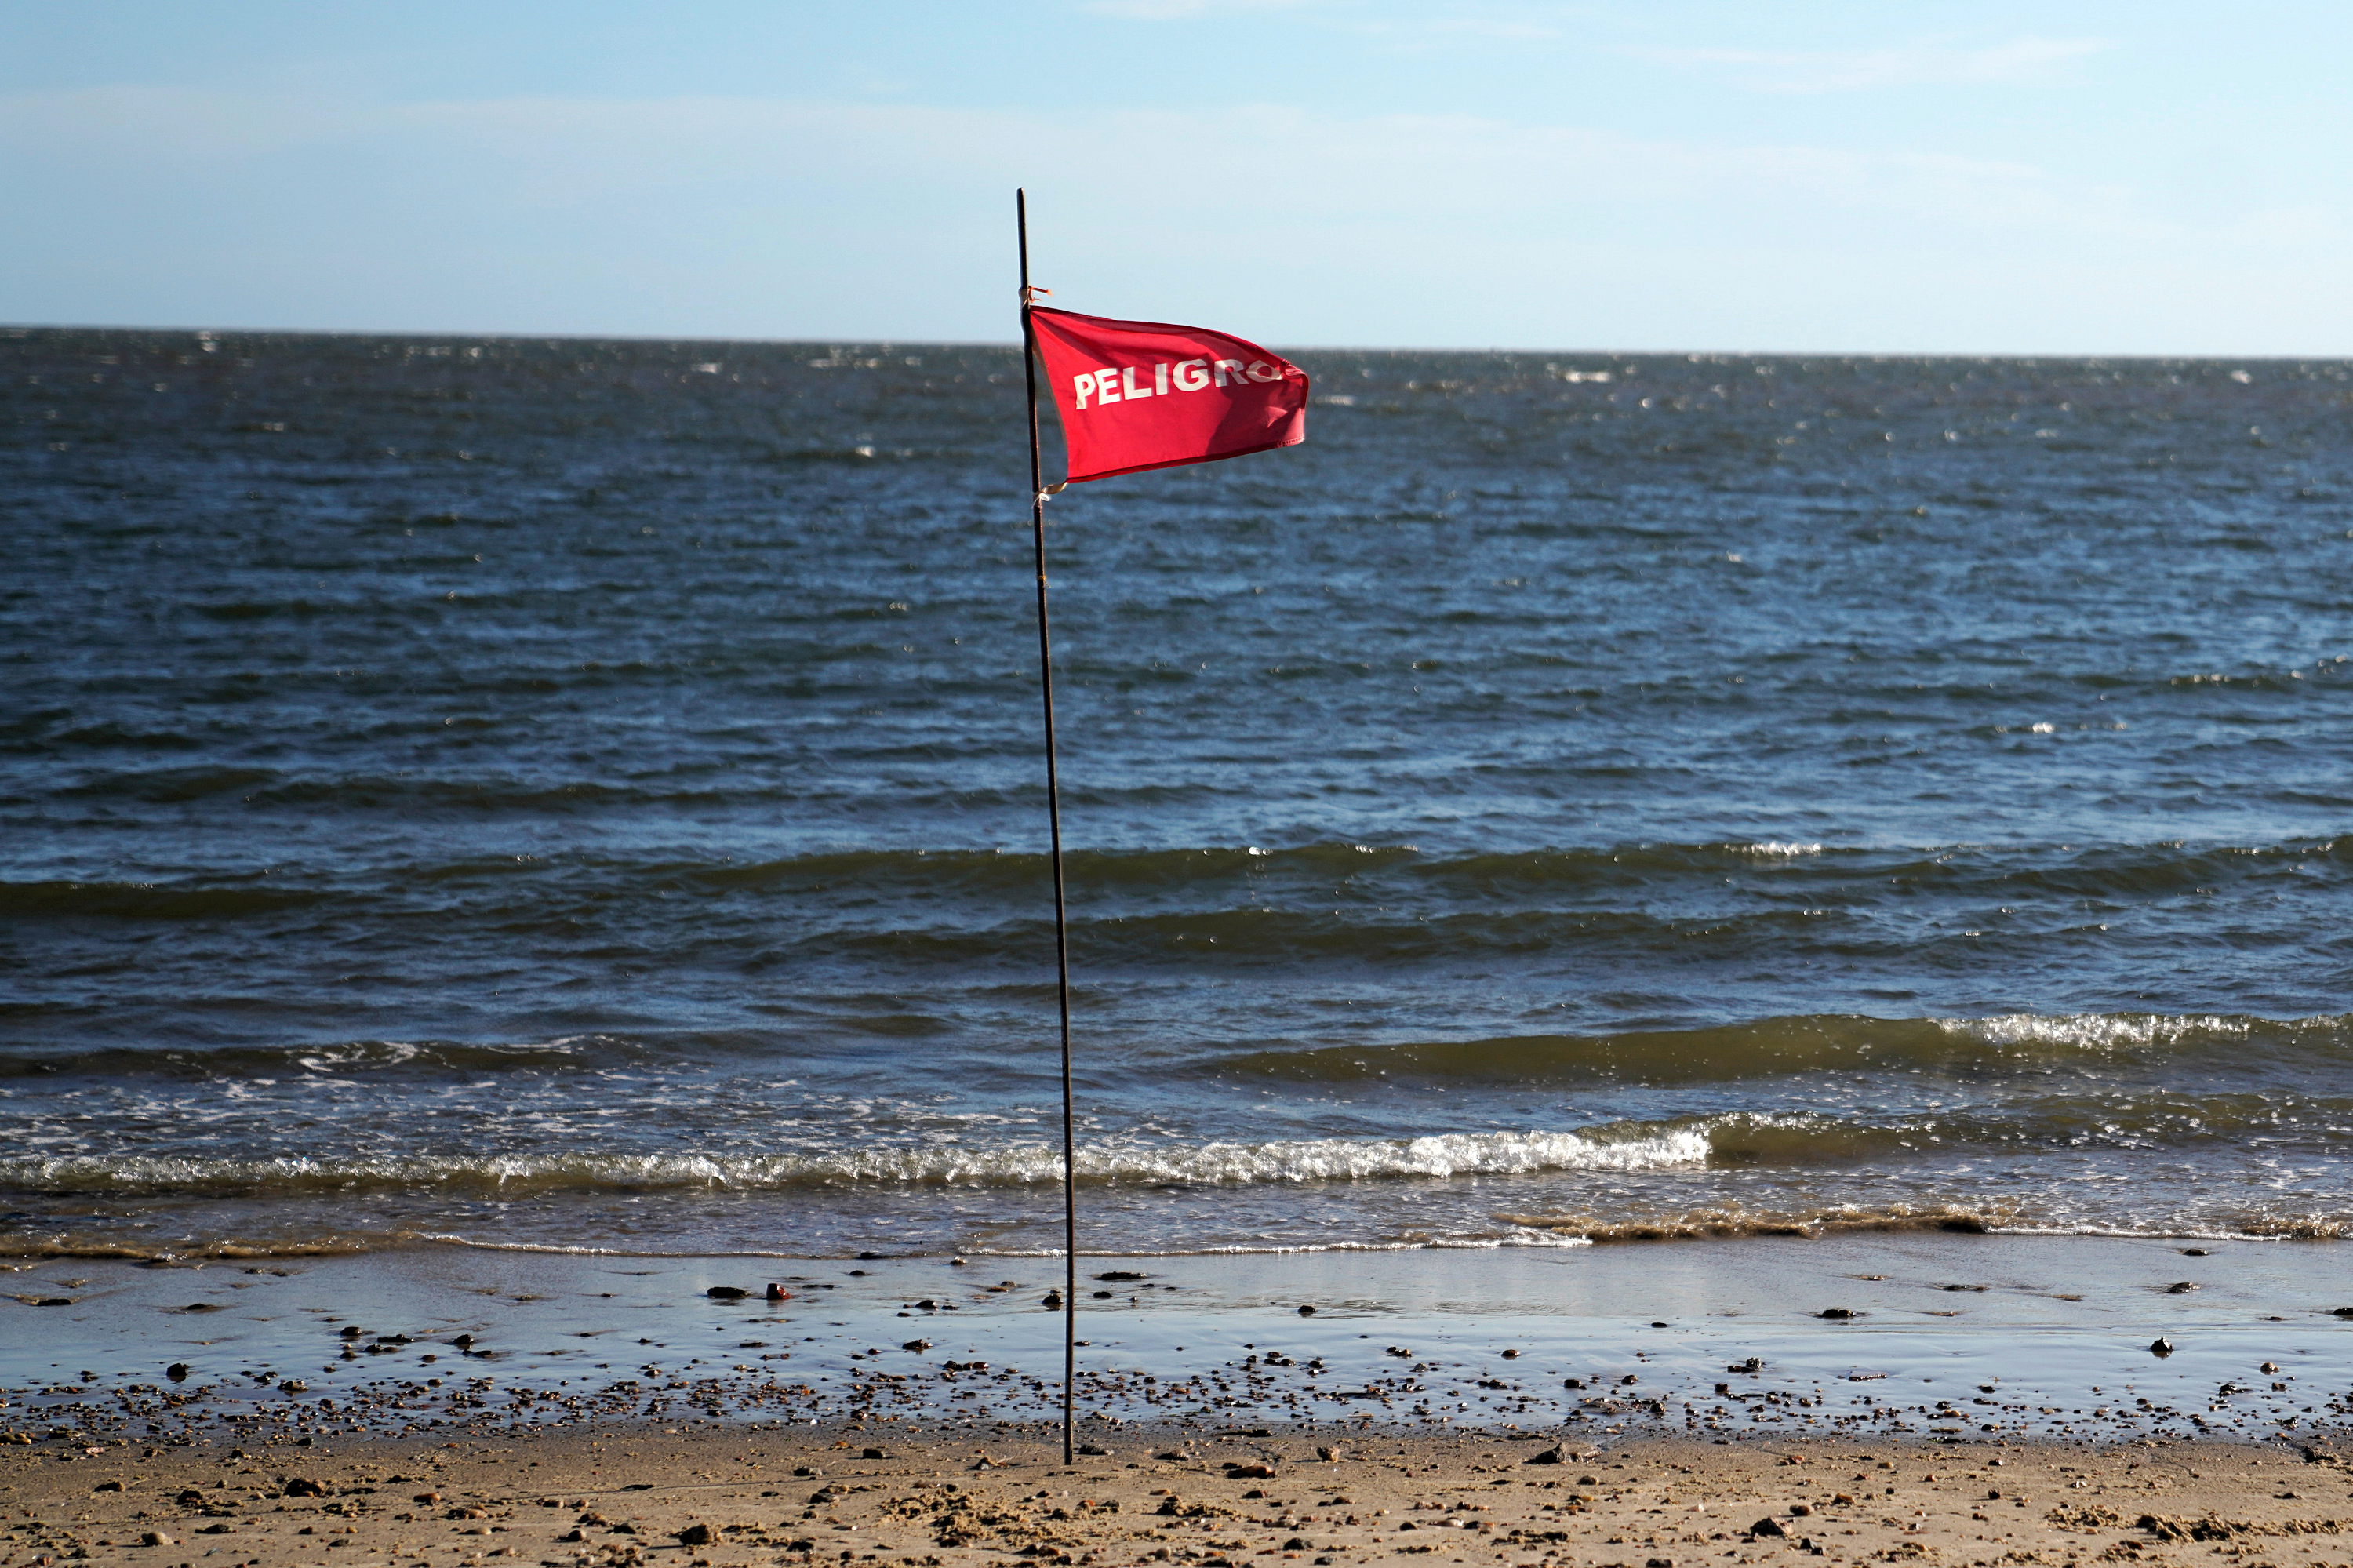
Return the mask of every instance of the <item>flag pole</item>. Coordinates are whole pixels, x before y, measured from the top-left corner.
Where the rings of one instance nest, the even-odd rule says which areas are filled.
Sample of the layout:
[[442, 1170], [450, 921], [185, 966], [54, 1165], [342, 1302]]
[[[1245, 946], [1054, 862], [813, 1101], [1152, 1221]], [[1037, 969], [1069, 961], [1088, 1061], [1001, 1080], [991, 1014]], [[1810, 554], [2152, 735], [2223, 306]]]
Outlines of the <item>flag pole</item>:
[[1058, 984], [1065, 1247], [1062, 1432], [1063, 1464], [1075, 1462], [1074, 1436], [1077, 1271], [1077, 1224], [1069, 948], [1046, 567], [1044, 518], [1047, 495], [1042, 476], [1034, 333], [1030, 316], [1031, 302], [1025, 190], [1017, 189], [1017, 215], [1036, 585], [1037, 621], [1040, 663]]

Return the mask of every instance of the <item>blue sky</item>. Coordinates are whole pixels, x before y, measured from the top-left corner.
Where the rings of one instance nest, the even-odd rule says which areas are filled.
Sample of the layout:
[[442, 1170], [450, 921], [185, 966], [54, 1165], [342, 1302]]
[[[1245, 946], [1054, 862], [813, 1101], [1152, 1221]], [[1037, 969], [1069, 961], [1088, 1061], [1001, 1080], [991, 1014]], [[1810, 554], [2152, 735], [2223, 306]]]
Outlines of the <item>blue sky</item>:
[[612, 3], [608, 0], [0, 0], [0, 320], [20, 323], [860, 339], [1009, 340], [1011, 187], [1032, 190], [1038, 276], [1071, 309], [1209, 323], [1277, 344], [1776, 351], [2353, 355], [2353, 311], [2341, 283], [2353, 249], [2353, 7], [2338, 3], [1705, 3], [1702, 0], [1122, 0]]

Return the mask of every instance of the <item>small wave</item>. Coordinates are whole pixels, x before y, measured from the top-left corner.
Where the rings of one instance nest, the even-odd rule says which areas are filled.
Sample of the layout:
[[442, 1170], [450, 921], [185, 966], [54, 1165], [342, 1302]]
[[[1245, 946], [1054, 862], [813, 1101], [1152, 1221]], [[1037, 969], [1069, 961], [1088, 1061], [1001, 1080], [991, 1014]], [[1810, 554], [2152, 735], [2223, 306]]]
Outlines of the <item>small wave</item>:
[[[1011, 1186], [1048, 1185], [1062, 1179], [1060, 1151], [1041, 1143], [984, 1150], [896, 1149], [830, 1155], [565, 1154], [370, 1158], [55, 1157], [0, 1159], [0, 1186], [50, 1194], [242, 1197], [350, 1196], [369, 1191], [519, 1194], [564, 1192], [756, 1191], [866, 1184]], [[1078, 1160], [1081, 1181], [1104, 1185], [1155, 1186], [1420, 1179], [1577, 1170], [1628, 1171], [1704, 1163], [1710, 1150], [1706, 1128], [1694, 1126], [1651, 1131], [1450, 1133], [1396, 1139], [1321, 1139], [1082, 1149]]]
[[2117, 1067], [2175, 1065], [2200, 1054], [2227, 1058], [2242, 1068], [2264, 1056], [2308, 1068], [2353, 1057], [2353, 1014], [2278, 1020], [2231, 1015], [2085, 1014], [1888, 1019], [1850, 1014], [1794, 1015], [1697, 1029], [1590, 1035], [1551, 1034], [1258, 1051], [1204, 1064], [1197, 1071], [1338, 1083], [1384, 1078], [1472, 1078], [1525, 1082], [1600, 1081], [1655, 1084], [1747, 1081], [1818, 1071], [2013, 1071], [2095, 1061]]
[[1635, 1219], [1590, 1214], [1498, 1213], [1496, 1221], [1531, 1229], [1567, 1232], [1594, 1243], [1779, 1236], [1814, 1237], [1839, 1233], [1929, 1231], [1983, 1234], [2001, 1228], [2002, 1213], [1958, 1206], [1898, 1204], [1881, 1206], [1831, 1205], [1811, 1210], [1778, 1213], [1723, 1209]]
[[203, 1079], [274, 1077], [302, 1074], [348, 1075], [364, 1073], [406, 1073], [424, 1076], [555, 1068], [584, 1069], [638, 1063], [658, 1056], [666, 1046], [675, 1053], [675, 1043], [635, 1041], [593, 1033], [539, 1041], [484, 1042], [364, 1040], [271, 1046], [169, 1047], [111, 1047], [98, 1050], [14, 1052], [0, 1055], [0, 1082], [14, 1077], [74, 1075], [115, 1079], [138, 1075]]
[[307, 890], [245, 885], [229, 886], [153, 883], [39, 881], [36, 882], [0, 882], [0, 918], [79, 918], [180, 922], [228, 919], [306, 906], [317, 903], [325, 895]]

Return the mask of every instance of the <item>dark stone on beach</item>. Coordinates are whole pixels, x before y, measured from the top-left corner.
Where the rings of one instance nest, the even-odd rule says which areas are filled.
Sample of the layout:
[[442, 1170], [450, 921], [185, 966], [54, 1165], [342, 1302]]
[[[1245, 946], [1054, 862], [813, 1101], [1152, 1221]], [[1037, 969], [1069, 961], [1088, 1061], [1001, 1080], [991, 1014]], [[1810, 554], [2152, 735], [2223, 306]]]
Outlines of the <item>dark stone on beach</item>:
[[290, 1498], [309, 1497], [325, 1497], [330, 1495], [330, 1489], [323, 1483], [314, 1478], [297, 1476], [289, 1478], [284, 1484], [282, 1495]]
[[1664, 1329], [1672, 1326], [1669, 1322], [1662, 1320], [1652, 1320], [1649, 1326], [1654, 1329]]
[[1297, 1308], [1298, 1316], [1312, 1316], [1316, 1314], [1317, 1309], [1313, 1304], [1303, 1304]]
[[476, 1337], [469, 1333], [461, 1333], [452, 1338], [451, 1344], [461, 1351], [470, 1350], [476, 1343]]
[[919, 1338], [902, 1343], [902, 1350], [914, 1352], [919, 1352], [932, 1349], [932, 1341]]
[[2185, 1294], [2195, 1290], [2200, 1287], [2195, 1282], [2180, 1281], [2170, 1285], [2166, 1288], [2168, 1294]]
[[199, 1302], [189, 1304], [180, 1309], [185, 1312], [195, 1313], [208, 1312], [221, 1309], [216, 1304]]
[[1566, 1457], [1562, 1447], [1556, 1445], [1529, 1457], [1524, 1463], [1534, 1465], [1557, 1465], [1565, 1463]]
[[869, 1446], [861, 1449], [861, 1458], [869, 1460], [880, 1460], [886, 1459], [890, 1457], [883, 1448], [876, 1446]]
[[1516, 1349], [1505, 1349], [1501, 1353], [1502, 1359], [1516, 1359], [1522, 1353]]
[[42, 1307], [71, 1306], [75, 1303], [70, 1298], [45, 1298], [37, 1299], [34, 1304]]
[[1105, 1457], [1110, 1451], [1100, 1446], [1092, 1444], [1079, 1444], [1074, 1451], [1079, 1455], [1092, 1457]]
[[166, 1546], [177, 1544], [176, 1539], [164, 1532], [152, 1531], [142, 1533], [141, 1545], [151, 1547]]
[[1098, 1274], [1093, 1277], [1099, 1281], [1110, 1282], [1136, 1281], [1147, 1278], [1147, 1275], [1140, 1271], [1129, 1270], [1113, 1270]]
[[699, 1522], [686, 1526], [674, 1533], [674, 1538], [685, 1546], [698, 1546], [711, 1544], [715, 1538], [712, 1530], [707, 1524]]
[[803, 1466], [795, 1467], [792, 1473], [795, 1477], [807, 1478], [814, 1478], [821, 1475], [822, 1471], [813, 1467]]
[[875, 1251], [862, 1251], [856, 1255], [860, 1261], [884, 1260], [888, 1255]]
[[1314, 1550], [1309, 1542], [1303, 1538], [1294, 1536], [1286, 1540], [1280, 1549], [1287, 1552], [1301, 1552]]
[[1092, 1293], [1092, 1299], [1109, 1299], [1114, 1298], [1114, 1292], [1108, 1290], [1099, 1290]]
[[1263, 1463], [1233, 1461], [1227, 1464], [1227, 1479], [1254, 1478], [1259, 1479], [1275, 1478], [1276, 1473], [1272, 1467]]
[[2168, 1356], [2173, 1353], [2175, 1348], [2170, 1340], [2163, 1336], [2150, 1341], [2148, 1348], [2151, 1353], [2161, 1359]]
[[1989, 1287], [1981, 1285], [1949, 1284], [1940, 1287], [1947, 1292], [1974, 1292], [1982, 1293], [1988, 1290]]
[[1727, 1365], [1725, 1370], [1729, 1372], [1747, 1374], [1760, 1373], [1763, 1366], [1762, 1357], [1751, 1357], [1739, 1363]]
[[339, 1337], [345, 1340], [353, 1340], [364, 1337], [365, 1330], [355, 1325], [347, 1325], [339, 1331]]
[[730, 1300], [742, 1298], [749, 1293], [744, 1288], [729, 1286], [714, 1286], [708, 1288], [705, 1293], [707, 1298], [714, 1299]]
[[1048, 1308], [1059, 1308], [1063, 1303], [1063, 1298], [1059, 1291], [1050, 1291], [1041, 1298], [1041, 1306]]
[[1582, 1390], [1586, 1385], [1585, 1381], [1578, 1378], [1571, 1377], [1564, 1379], [1564, 1388], [1571, 1390]]
[[1785, 1528], [1775, 1520], [1768, 1516], [1757, 1520], [1748, 1530], [1751, 1534], [1759, 1537], [1786, 1538], [1788, 1533]]
[[173, 1363], [164, 1370], [167, 1379], [175, 1383], [185, 1381], [190, 1374], [190, 1367], [185, 1363]]
[[778, 1284], [771, 1283], [765, 1286], [765, 1298], [771, 1301], [778, 1301], [790, 1298], [790, 1293]]
[[2189, 1256], [2203, 1256], [2210, 1255], [2208, 1249], [2193, 1247], [2181, 1249], [2181, 1255]]
[[1831, 1320], [1842, 1320], [1851, 1319], [1861, 1315], [1852, 1309], [1842, 1308], [1832, 1308], [1820, 1310], [1817, 1315], [1820, 1319]]

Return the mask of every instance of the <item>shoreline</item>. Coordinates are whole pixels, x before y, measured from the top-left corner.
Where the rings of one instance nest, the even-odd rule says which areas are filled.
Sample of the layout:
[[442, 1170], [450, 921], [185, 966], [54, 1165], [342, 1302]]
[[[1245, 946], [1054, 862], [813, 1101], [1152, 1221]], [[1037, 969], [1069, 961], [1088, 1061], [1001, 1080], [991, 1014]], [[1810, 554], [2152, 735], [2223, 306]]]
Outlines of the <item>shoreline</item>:
[[[1088, 1258], [1080, 1320], [1082, 1431], [1106, 1442], [1135, 1430], [1554, 1433], [1600, 1443], [1642, 1436], [2123, 1440], [2156, 1436], [2242, 1440], [2327, 1428], [2353, 1414], [2353, 1342], [2333, 1247], [1912, 1234], [1712, 1244], [1708, 1246]], [[1053, 1260], [649, 1258], [441, 1250], [163, 1268], [68, 1259], [13, 1270], [0, 1305], [0, 1437], [100, 1446], [243, 1436], [329, 1443], [394, 1436], [672, 1425], [926, 1426], [1018, 1434], [1059, 1409], [1061, 1327]]]

